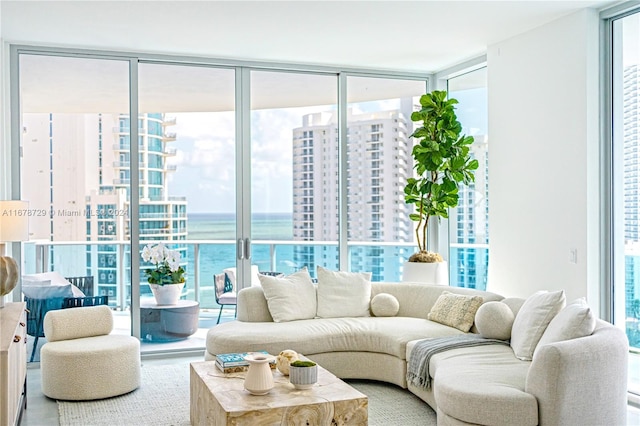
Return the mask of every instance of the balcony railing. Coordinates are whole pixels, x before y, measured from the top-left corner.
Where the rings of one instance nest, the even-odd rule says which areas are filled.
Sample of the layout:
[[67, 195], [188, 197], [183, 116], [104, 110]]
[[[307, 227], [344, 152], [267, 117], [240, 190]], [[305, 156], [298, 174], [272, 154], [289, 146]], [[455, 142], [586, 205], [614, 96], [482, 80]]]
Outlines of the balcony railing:
[[[93, 275], [95, 284], [94, 294], [110, 296], [110, 306], [119, 309], [126, 309], [130, 305], [131, 281], [130, 241], [36, 242], [25, 243], [25, 274], [54, 270], [66, 276], [76, 276]], [[199, 301], [202, 309], [218, 309], [214, 295], [213, 275], [236, 265], [236, 246], [234, 240], [163, 240], [168, 245], [183, 248], [187, 282], [184, 295], [187, 299]], [[287, 274], [291, 273], [306, 265], [313, 277], [317, 265], [337, 270], [338, 242], [332, 241], [254, 240], [252, 244], [252, 262], [262, 271], [277, 271]], [[349, 254], [349, 267], [351, 271], [375, 271], [372, 280], [393, 282], [401, 279], [403, 262], [415, 251], [414, 243], [376, 242], [350, 242], [348, 246]], [[459, 244], [452, 248], [450, 255], [451, 284], [485, 289], [486, 275], [488, 259], [488, 246], [476, 244]], [[141, 247], [149, 242], [158, 243], [166, 233], [161, 230], [144, 230], [145, 236], [151, 238], [149, 231], [161, 238], [140, 242]], [[143, 295], [151, 292], [142, 277], [140, 289]], [[477, 264], [472, 268], [469, 264], [473, 259]]]

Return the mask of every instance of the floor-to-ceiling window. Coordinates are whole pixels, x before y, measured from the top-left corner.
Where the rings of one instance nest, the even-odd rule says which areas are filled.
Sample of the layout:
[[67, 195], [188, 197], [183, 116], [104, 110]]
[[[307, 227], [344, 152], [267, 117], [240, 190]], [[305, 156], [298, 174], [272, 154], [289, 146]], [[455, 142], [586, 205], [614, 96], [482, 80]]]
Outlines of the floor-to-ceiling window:
[[[92, 295], [107, 295], [111, 307], [122, 309], [130, 296], [128, 212], [130, 180], [125, 168], [119, 167], [128, 162], [128, 140], [121, 131], [128, 117], [129, 99], [129, 62], [120, 60], [26, 54], [19, 57], [21, 122], [21, 198], [29, 201], [30, 215], [29, 222], [30, 236], [24, 252], [30, 254], [24, 261], [23, 273], [54, 271], [66, 277], [93, 277]], [[32, 359], [37, 362], [37, 350]]]
[[334, 269], [338, 266], [337, 215], [338, 170], [337, 153], [338, 148], [337, 127], [337, 78], [335, 74], [319, 74], [253, 70], [250, 74], [251, 96], [251, 262], [261, 271], [288, 273], [307, 267], [311, 276], [315, 278], [317, 265]]
[[408, 178], [413, 176], [412, 148], [416, 142], [410, 138], [414, 128], [411, 113], [419, 108], [419, 98], [427, 89], [425, 81], [357, 76], [348, 76], [347, 81], [347, 235], [349, 243], [349, 268], [353, 271], [371, 272], [373, 281], [399, 281], [402, 276], [402, 265], [417, 249], [414, 243], [414, 224], [408, 216], [413, 210], [404, 202], [404, 188]]
[[448, 79], [447, 83], [449, 97], [457, 99], [456, 111], [457, 117], [463, 127], [463, 134], [474, 136], [474, 142], [471, 146], [471, 156], [479, 162], [479, 166], [475, 173], [475, 181], [469, 185], [462, 185], [459, 191], [459, 205], [449, 214], [449, 247], [450, 285], [485, 290], [487, 285], [489, 246], [489, 213], [488, 208], [489, 186], [487, 90], [487, 69], [485, 67]]
[[612, 264], [612, 282], [611, 293], [612, 316], [615, 324], [625, 329], [629, 340], [630, 351], [629, 380], [629, 391], [635, 394], [640, 394], [640, 208], [639, 200], [640, 180], [640, 9], [635, 12], [614, 18], [611, 23], [610, 80], [612, 115], [610, 134], [612, 135], [611, 177], [612, 183], [612, 209], [611, 227], [613, 259]]
[[[182, 314], [186, 316], [190, 310], [200, 309], [199, 329], [214, 326], [218, 307], [215, 296], [214, 275], [236, 266], [235, 246], [236, 214], [235, 154], [236, 150], [235, 119], [235, 70], [231, 68], [205, 67], [181, 64], [142, 63], [138, 65], [139, 133], [139, 233], [140, 247], [162, 243], [181, 254], [181, 266], [186, 270], [186, 283], [182, 293]], [[158, 322], [166, 321], [152, 308], [154, 303], [144, 270], [151, 265], [143, 262], [140, 268], [141, 338], [144, 343], [160, 343], [160, 345], [144, 345], [143, 349], [159, 348], [169, 341], [181, 341], [191, 330], [186, 326], [179, 332], [166, 332]], [[194, 337], [181, 344], [181, 348], [200, 347], [205, 334], [199, 331]]]

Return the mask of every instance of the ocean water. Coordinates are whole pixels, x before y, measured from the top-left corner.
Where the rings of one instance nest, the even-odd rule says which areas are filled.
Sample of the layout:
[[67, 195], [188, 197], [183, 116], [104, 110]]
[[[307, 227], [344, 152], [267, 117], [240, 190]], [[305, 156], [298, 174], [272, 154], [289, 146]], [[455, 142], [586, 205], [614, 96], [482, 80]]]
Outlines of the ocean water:
[[[217, 307], [213, 294], [213, 276], [227, 268], [236, 266], [236, 246], [235, 242], [236, 228], [235, 214], [205, 213], [189, 213], [188, 218], [188, 234], [187, 239], [191, 241], [198, 241], [199, 255], [199, 278], [201, 306], [205, 308], [210, 307]], [[271, 271], [276, 270], [287, 274], [295, 271], [297, 268], [293, 261], [293, 246], [289, 244], [262, 244], [261, 241], [291, 241], [293, 237], [293, 221], [291, 213], [278, 213], [274, 214], [252, 214], [252, 243], [251, 252], [253, 265], [257, 265], [260, 271]], [[194, 260], [195, 256], [193, 244], [189, 244], [187, 254], [187, 287], [194, 287], [188, 284], [195, 282]], [[271, 264], [271, 251], [275, 253], [275, 265]]]

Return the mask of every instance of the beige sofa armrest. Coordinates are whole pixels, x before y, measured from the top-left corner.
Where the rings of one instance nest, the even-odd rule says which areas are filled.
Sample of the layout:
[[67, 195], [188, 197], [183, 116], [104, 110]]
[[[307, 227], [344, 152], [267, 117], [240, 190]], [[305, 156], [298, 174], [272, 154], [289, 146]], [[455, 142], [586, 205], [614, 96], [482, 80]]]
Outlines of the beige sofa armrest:
[[240, 290], [237, 295], [237, 320], [244, 322], [273, 322], [262, 287], [248, 287]]
[[556, 425], [575, 424], [585, 425], [626, 424], [628, 349], [628, 341], [623, 331], [599, 319], [596, 328], [591, 336], [549, 344], [537, 347], [527, 376], [525, 390], [536, 397], [538, 401], [540, 424]]

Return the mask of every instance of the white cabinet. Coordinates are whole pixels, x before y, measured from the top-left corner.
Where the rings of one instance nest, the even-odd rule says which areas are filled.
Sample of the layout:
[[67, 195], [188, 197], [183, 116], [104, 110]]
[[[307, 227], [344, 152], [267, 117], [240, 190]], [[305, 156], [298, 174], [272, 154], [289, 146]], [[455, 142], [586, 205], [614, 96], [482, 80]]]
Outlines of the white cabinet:
[[26, 303], [7, 303], [4, 308], [0, 308], [0, 426], [12, 426], [17, 424], [23, 410], [26, 406]]

